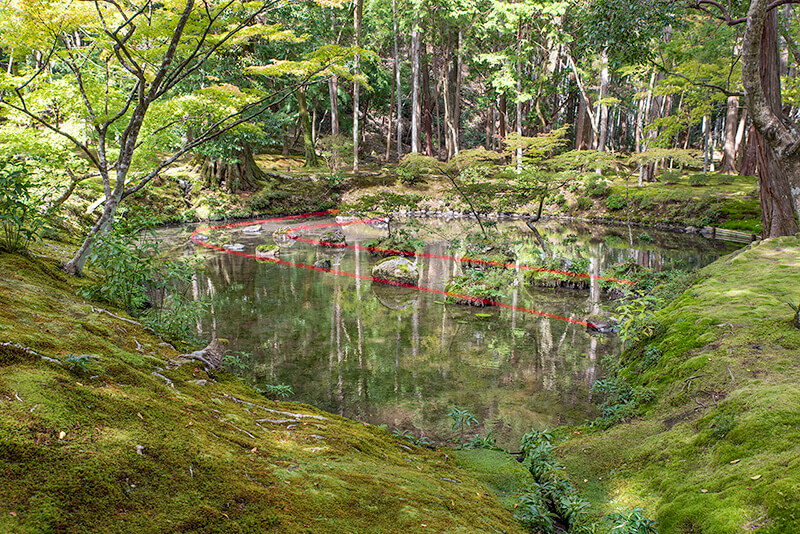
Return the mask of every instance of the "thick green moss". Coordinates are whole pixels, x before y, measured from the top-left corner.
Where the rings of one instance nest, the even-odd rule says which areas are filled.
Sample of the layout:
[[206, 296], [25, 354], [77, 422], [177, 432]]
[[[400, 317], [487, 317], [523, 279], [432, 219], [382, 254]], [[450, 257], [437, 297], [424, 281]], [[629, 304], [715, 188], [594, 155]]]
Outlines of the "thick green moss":
[[[227, 532], [336, 533], [479, 532], [523, 532], [492, 492], [445, 453], [407, 447], [383, 430], [328, 414], [309, 406], [268, 401], [241, 382], [225, 374], [210, 376], [195, 364], [167, 365], [179, 355], [142, 327], [110, 316], [75, 296], [78, 288], [87, 281], [63, 275], [54, 260], [0, 254], [0, 297], [0, 342], [16, 342], [56, 361], [46, 360], [17, 348], [0, 349], [0, 532]], [[74, 358], [89, 354], [80, 366]]]
[[643, 419], [600, 432], [583, 428], [561, 447], [564, 462], [572, 473], [583, 473], [583, 485], [596, 504], [609, 510], [642, 505], [659, 520], [661, 533], [682, 532], [723, 533], [755, 531], [772, 532], [800, 532], [800, 395], [800, 331], [790, 325], [790, 310], [784, 302], [797, 297], [800, 280], [800, 238], [790, 237], [758, 242], [703, 269], [701, 279], [659, 315], [667, 330], [654, 344], [664, 353], [656, 365], [643, 373], [628, 372], [627, 379], [637, 384], [655, 387], [660, 397]]

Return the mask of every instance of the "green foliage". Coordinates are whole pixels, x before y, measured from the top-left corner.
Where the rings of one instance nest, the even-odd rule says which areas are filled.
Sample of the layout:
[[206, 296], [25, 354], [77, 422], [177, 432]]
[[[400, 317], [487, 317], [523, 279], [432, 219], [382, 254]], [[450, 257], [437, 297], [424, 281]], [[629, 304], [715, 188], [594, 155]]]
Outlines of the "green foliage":
[[709, 430], [709, 434], [713, 439], [718, 440], [725, 438], [737, 425], [735, 418], [731, 415], [726, 413], [719, 413], [712, 418]]
[[482, 306], [486, 305], [485, 301], [500, 301], [505, 295], [505, 291], [514, 281], [513, 272], [499, 269], [467, 269], [464, 274], [451, 277], [447, 282], [445, 289], [448, 293], [473, 297], [478, 300], [464, 299], [460, 297], [448, 295], [448, 301], [476, 306]]
[[654, 318], [654, 312], [664, 304], [663, 300], [651, 295], [645, 295], [627, 299], [617, 306], [618, 333], [624, 345], [630, 346], [649, 338], [657, 332], [659, 325]]
[[724, 174], [717, 174], [716, 177], [716, 181], [718, 185], [729, 185], [734, 183], [736, 176]]
[[477, 434], [463, 444], [462, 449], [484, 449], [502, 451], [503, 449], [497, 446], [496, 439], [493, 435], [492, 431], [490, 431], [484, 436]]
[[628, 204], [626, 199], [624, 196], [617, 194], [610, 194], [606, 200], [606, 206], [609, 211], [618, 211], [625, 208]]
[[556, 518], [555, 514], [549, 510], [547, 503], [539, 492], [530, 492], [522, 495], [517, 503], [515, 516], [532, 532], [537, 532], [541, 534], [550, 534], [555, 532], [555, 525], [554, 521]]
[[119, 219], [111, 229], [97, 240], [90, 257], [90, 261], [96, 276], [96, 281], [81, 290], [82, 297], [106, 301], [142, 315], [143, 322], [172, 339], [192, 339], [192, 329], [197, 317], [204, 307], [204, 302], [192, 300], [190, 293], [192, 277], [198, 268], [197, 260], [170, 260], [159, 257], [159, 241], [151, 228], [160, 221], [150, 216], [134, 216]]
[[33, 190], [37, 185], [24, 165], [18, 164], [8, 160], [0, 160], [0, 250], [11, 252], [18, 252], [26, 250], [29, 244], [36, 239], [44, 221], [38, 211], [43, 201], [35, 197]]
[[611, 534], [658, 534], [657, 522], [646, 518], [641, 508], [634, 508], [630, 514], [620, 513], [609, 514], [606, 518]]
[[587, 197], [578, 197], [576, 201], [576, 205], [579, 210], [584, 211], [589, 209], [593, 207], [594, 203], [592, 199]]
[[700, 187], [707, 186], [710, 182], [711, 178], [713, 175], [709, 173], [696, 173], [689, 176], [688, 181], [688, 185], [695, 187]]
[[435, 159], [423, 155], [410, 153], [404, 156], [399, 163], [397, 170], [397, 175], [401, 182], [410, 186], [417, 185], [424, 182], [426, 177], [435, 169], [438, 163]]
[[292, 386], [285, 384], [278, 384], [274, 385], [270, 384], [266, 384], [261, 387], [255, 387], [256, 391], [265, 396], [271, 398], [280, 398], [284, 399], [294, 395]]
[[655, 399], [655, 393], [652, 389], [639, 386], [633, 387], [620, 377], [611, 377], [595, 381], [591, 389], [591, 393], [603, 395], [604, 400], [599, 406], [603, 415], [591, 424], [603, 428], [629, 420], [636, 416], [641, 405]]
[[460, 409], [454, 406], [447, 415], [453, 422], [451, 429], [459, 434], [458, 443], [463, 443], [464, 434], [471, 426], [479, 424], [478, 420], [472, 413], [465, 409]]
[[80, 355], [70, 354], [64, 358], [63, 363], [68, 370], [76, 374], [87, 374], [88, 372], [87, 364], [91, 362], [91, 357], [88, 355]]
[[601, 198], [606, 196], [609, 194], [610, 188], [607, 180], [598, 175], [592, 174], [584, 181], [584, 190], [587, 195], [593, 198]]
[[406, 430], [401, 430], [396, 428], [392, 431], [392, 435], [397, 438], [402, 439], [417, 446], [424, 447], [428, 447], [432, 448], [434, 446], [434, 442], [425, 436], [418, 437], [411, 432]]
[[401, 228], [393, 230], [389, 235], [365, 241], [364, 245], [373, 249], [378, 249], [391, 251], [387, 253], [380, 252], [372, 249], [369, 253], [377, 255], [396, 254], [395, 251], [416, 252], [420, 251], [425, 247], [425, 242], [416, 235], [416, 233], [404, 228]]
[[658, 178], [659, 182], [669, 185], [674, 185], [679, 183], [682, 175], [680, 171], [669, 170], [663, 172]]
[[346, 136], [342, 134], [330, 135], [322, 136], [317, 140], [316, 147], [320, 152], [329, 170], [334, 174], [342, 167], [352, 160], [353, 156], [353, 145], [352, 136]]

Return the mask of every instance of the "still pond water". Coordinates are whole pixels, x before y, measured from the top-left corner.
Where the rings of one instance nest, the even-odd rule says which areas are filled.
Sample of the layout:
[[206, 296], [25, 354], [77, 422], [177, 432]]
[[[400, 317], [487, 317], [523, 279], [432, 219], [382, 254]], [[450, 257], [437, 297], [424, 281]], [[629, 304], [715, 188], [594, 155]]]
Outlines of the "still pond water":
[[[485, 435], [491, 429], [499, 445], [516, 450], [520, 436], [532, 428], [540, 429], [592, 419], [597, 415], [589, 390], [602, 371], [603, 358], [620, 352], [617, 337], [588, 333], [582, 325], [507, 308], [477, 308], [447, 303], [441, 294], [391, 286], [351, 277], [272, 263], [199, 247], [186, 241], [187, 228], [163, 231], [162, 237], [181, 254], [199, 254], [206, 264], [196, 283], [195, 294], [210, 297], [213, 305], [197, 326], [202, 338], [220, 337], [230, 340], [230, 349], [242, 353], [243, 378], [254, 385], [289, 384], [294, 390], [293, 399], [347, 417], [442, 442], [457, 436], [446, 414], [455, 406], [473, 413], [481, 424], [471, 429]], [[594, 227], [550, 221], [535, 225], [552, 253], [573, 258], [577, 254], [591, 259], [590, 274], [601, 274], [613, 264], [633, 258], [643, 266], [656, 270], [701, 268], [738, 245], [691, 236], [617, 227]], [[581, 321], [592, 314], [609, 315], [609, 305], [595, 280], [590, 291], [538, 289], [523, 283], [509, 289], [503, 302]], [[281, 260], [311, 265], [320, 259], [330, 258], [334, 270], [367, 275], [377, 260], [364, 250], [326, 248], [300, 241], [281, 251]], [[479, 230], [469, 221], [425, 220], [417, 231], [426, 240], [425, 253], [448, 256], [448, 242]], [[440, 290], [461, 265], [447, 258], [419, 258], [420, 285]], [[541, 244], [522, 221], [497, 224], [497, 228], [513, 235], [518, 258], [523, 264], [541, 250]], [[242, 243], [251, 255], [257, 245], [272, 242], [272, 233], [286, 222], [264, 222], [260, 235], [245, 234], [240, 226], [226, 231], [231, 242]], [[386, 232], [362, 223], [342, 227], [349, 244], [359, 244]], [[298, 231], [301, 236], [318, 240], [329, 228]], [[299, 223], [334, 222], [330, 216]]]

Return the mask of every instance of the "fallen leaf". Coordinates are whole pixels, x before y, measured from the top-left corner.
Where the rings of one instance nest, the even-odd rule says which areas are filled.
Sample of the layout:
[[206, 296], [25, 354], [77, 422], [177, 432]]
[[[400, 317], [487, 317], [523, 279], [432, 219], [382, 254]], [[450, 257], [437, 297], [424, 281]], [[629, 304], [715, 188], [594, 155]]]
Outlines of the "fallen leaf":
[[761, 478], [761, 476], [759, 473], [758, 475], [750, 476], [751, 480], [757, 480]]
[[61, 440], [62, 440], [66, 437], [66, 433], [64, 431], [60, 431], [58, 439]]
[[735, 464], [740, 462], [740, 459], [735, 459], [730, 462], [730, 464]]
[[18, 516], [17, 515], [17, 512], [13, 511], [9, 513], [11, 514], [10, 515], [14, 517]]
[[701, 489], [701, 491], [700, 489], [701, 493], [706, 493], [709, 491], [706, 489]]

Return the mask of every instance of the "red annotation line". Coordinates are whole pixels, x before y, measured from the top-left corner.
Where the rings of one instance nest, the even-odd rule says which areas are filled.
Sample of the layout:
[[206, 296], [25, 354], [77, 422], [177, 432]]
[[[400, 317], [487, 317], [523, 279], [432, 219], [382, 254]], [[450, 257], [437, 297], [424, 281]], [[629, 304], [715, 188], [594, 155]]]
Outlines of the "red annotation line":
[[[196, 235], [207, 231], [259, 224], [294, 220], [319, 216], [333, 215], [334, 211], [323, 211], [313, 213], [280, 217], [253, 221], [246, 221], [196, 229], [189, 239], [196, 244], [209, 249], [276, 264], [334, 274], [364, 280], [425, 291], [431, 293], [509, 309], [575, 324], [590, 328], [597, 328], [593, 323], [524, 307], [511, 305], [500, 302], [413, 284], [408, 284], [340, 270], [325, 268], [307, 264], [260, 256], [244, 252], [230, 250], [200, 240]], [[346, 248], [401, 255], [469, 262], [511, 268], [532, 270], [631, 284], [636, 282], [580, 273], [545, 269], [535, 267], [467, 258], [457, 258], [452, 256], [384, 249], [339, 243], [326, 242], [304, 238], [292, 234], [296, 231], [381, 221], [381, 219], [368, 219], [297, 226], [288, 229], [287, 236], [293, 240], [336, 248]]]

